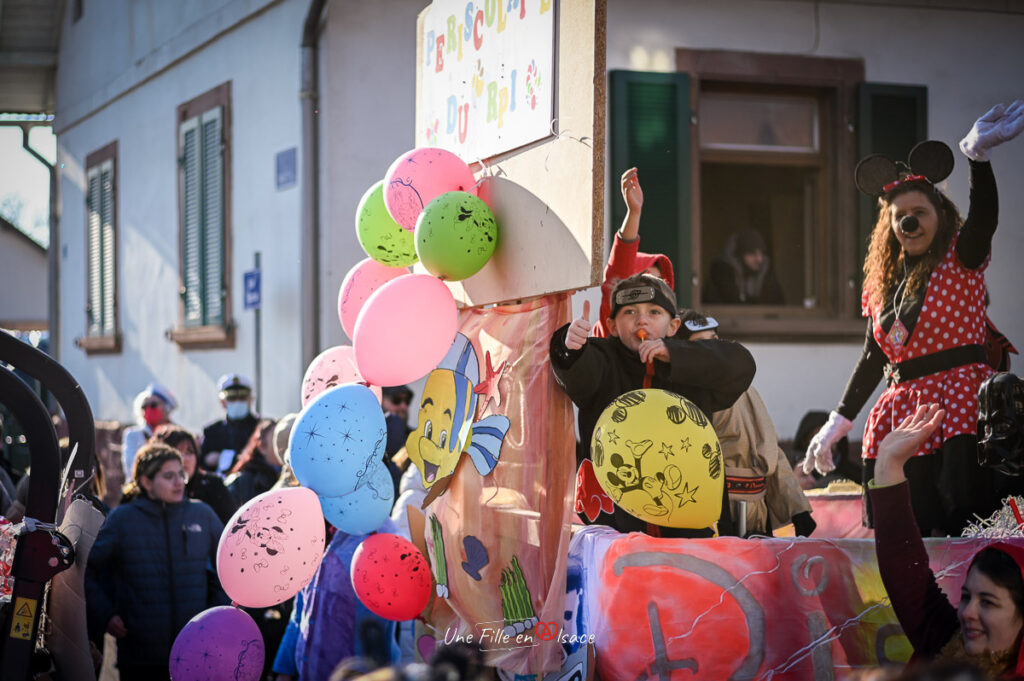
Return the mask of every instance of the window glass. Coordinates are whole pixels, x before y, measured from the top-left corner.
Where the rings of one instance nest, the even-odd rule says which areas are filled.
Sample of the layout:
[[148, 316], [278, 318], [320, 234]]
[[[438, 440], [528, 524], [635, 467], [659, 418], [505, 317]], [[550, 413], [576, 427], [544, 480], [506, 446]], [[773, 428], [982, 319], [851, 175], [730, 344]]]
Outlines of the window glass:
[[802, 152], [817, 152], [819, 148], [818, 105], [815, 98], [804, 96], [710, 92], [703, 92], [700, 99], [699, 140], [701, 149]]

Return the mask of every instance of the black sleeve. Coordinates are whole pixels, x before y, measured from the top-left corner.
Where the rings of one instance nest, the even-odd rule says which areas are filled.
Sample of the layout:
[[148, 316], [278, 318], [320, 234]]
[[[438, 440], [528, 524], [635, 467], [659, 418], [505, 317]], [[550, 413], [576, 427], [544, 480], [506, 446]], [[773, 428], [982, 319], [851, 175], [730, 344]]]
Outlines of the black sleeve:
[[742, 394], [750, 387], [756, 371], [756, 364], [750, 352], [742, 345], [733, 341], [717, 340], [683, 341], [673, 338], [664, 340], [672, 361], [667, 365], [657, 360], [654, 367], [661, 377], [696, 404], [707, 414], [731, 407]]
[[549, 347], [549, 354], [553, 367], [564, 370], [568, 370], [583, 353], [583, 349], [575, 350], [571, 350], [566, 347], [565, 342], [569, 323], [562, 326], [552, 334]]
[[998, 199], [994, 175], [990, 163], [970, 161], [970, 203], [968, 215], [960, 232], [956, 247], [958, 257], [962, 264], [969, 269], [976, 269], [982, 265], [991, 250], [992, 239], [998, 222]]
[[604, 379], [605, 360], [599, 350], [595, 349], [594, 344], [605, 340], [591, 337], [579, 350], [569, 350], [564, 343], [569, 323], [553, 333], [550, 343], [549, 352], [552, 369], [556, 380], [573, 402], [578, 406], [585, 404], [597, 393]]
[[875, 340], [872, 331], [872, 323], [869, 319], [864, 345], [861, 356], [849, 380], [841, 400], [836, 410], [846, 419], [854, 420], [882, 378], [884, 367], [887, 363], [887, 359]]

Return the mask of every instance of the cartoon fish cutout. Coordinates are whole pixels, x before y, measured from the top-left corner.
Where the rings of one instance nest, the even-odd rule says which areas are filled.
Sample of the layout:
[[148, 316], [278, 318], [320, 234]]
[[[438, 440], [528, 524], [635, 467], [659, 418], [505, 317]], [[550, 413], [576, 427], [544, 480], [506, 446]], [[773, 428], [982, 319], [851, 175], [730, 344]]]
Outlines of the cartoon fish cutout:
[[424, 508], [446, 488], [463, 454], [467, 454], [481, 476], [487, 476], [497, 464], [502, 444], [510, 426], [509, 418], [501, 415], [492, 415], [474, 422], [478, 396], [474, 389], [479, 381], [479, 365], [475, 350], [467, 337], [459, 332], [445, 357], [427, 377], [419, 410], [417, 427], [407, 438], [406, 446], [410, 458], [420, 471], [428, 495], [423, 504]]

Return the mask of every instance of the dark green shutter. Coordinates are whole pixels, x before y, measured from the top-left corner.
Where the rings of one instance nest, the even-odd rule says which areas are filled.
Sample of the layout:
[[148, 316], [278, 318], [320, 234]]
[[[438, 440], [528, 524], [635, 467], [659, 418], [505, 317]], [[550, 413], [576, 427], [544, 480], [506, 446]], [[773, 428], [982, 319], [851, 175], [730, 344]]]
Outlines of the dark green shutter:
[[644, 194], [644, 204], [640, 228], [641, 250], [648, 253], [664, 253], [671, 259], [674, 267], [676, 291], [681, 308], [690, 306], [692, 280], [690, 222], [691, 212], [690, 131], [691, 116], [689, 75], [684, 73], [659, 73], [624, 71], [610, 71], [610, 161], [608, 189], [610, 197], [612, 231], [617, 231], [627, 211], [621, 196], [619, 177], [627, 169], [636, 165]]
[[224, 324], [224, 301], [223, 202], [223, 148], [221, 107], [202, 113], [200, 120], [202, 135], [203, 212], [203, 303], [205, 324]]
[[[895, 161], [906, 161], [910, 150], [919, 142], [927, 139], [927, 87], [873, 83], [862, 83], [859, 88], [858, 115], [858, 159], [874, 153], [884, 154]], [[858, 237], [859, 243], [859, 261], [863, 262], [872, 230], [877, 220], [877, 200], [859, 193]]]
[[88, 188], [87, 203], [88, 253], [87, 336], [111, 336], [115, 334], [115, 241], [116, 237], [114, 221], [115, 195], [113, 161], [109, 160], [88, 170], [87, 176]]
[[182, 243], [185, 321], [185, 326], [220, 325], [225, 323], [224, 240], [223, 132], [221, 107], [216, 107], [182, 123], [180, 130], [182, 186]]
[[201, 230], [199, 152], [199, 122], [197, 117], [185, 121], [180, 127], [182, 207], [182, 276], [184, 288], [183, 294], [185, 327], [203, 325], [202, 290]]
[[87, 336], [102, 336], [102, 259], [101, 216], [102, 194], [101, 172], [98, 166], [88, 170], [87, 220], [88, 256], [88, 282], [89, 286], [87, 304]]
[[114, 208], [115, 194], [113, 162], [108, 160], [101, 167], [101, 236], [102, 250], [101, 261], [102, 283], [102, 318], [101, 327], [103, 336], [113, 336], [115, 332], [115, 241]]

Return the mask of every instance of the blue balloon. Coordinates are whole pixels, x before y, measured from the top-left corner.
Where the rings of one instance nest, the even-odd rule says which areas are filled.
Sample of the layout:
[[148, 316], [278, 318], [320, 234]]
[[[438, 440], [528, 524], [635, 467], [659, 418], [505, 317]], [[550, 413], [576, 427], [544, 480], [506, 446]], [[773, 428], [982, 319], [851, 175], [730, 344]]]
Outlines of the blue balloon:
[[382, 462], [372, 474], [369, 480], [354, 491], [346, 495], [338, 497], [319, 497], [324, 516], [330, 523], [343, 532], [354, 535], [368, 534], [377, 530], [389, 518], [395, 499], [393, 481], [387, 468]]
[[302, 410], [297, 418], [290, 435], [289, 450], [292, 468], [299, 482], [324, 497], [339, 497], [354, 491], [368, 481], [382, 461], [386, 438], [385, 418], [379, 403], [369, 388], [359, 384], [344, 384], [325, 391], [319, 395]]

